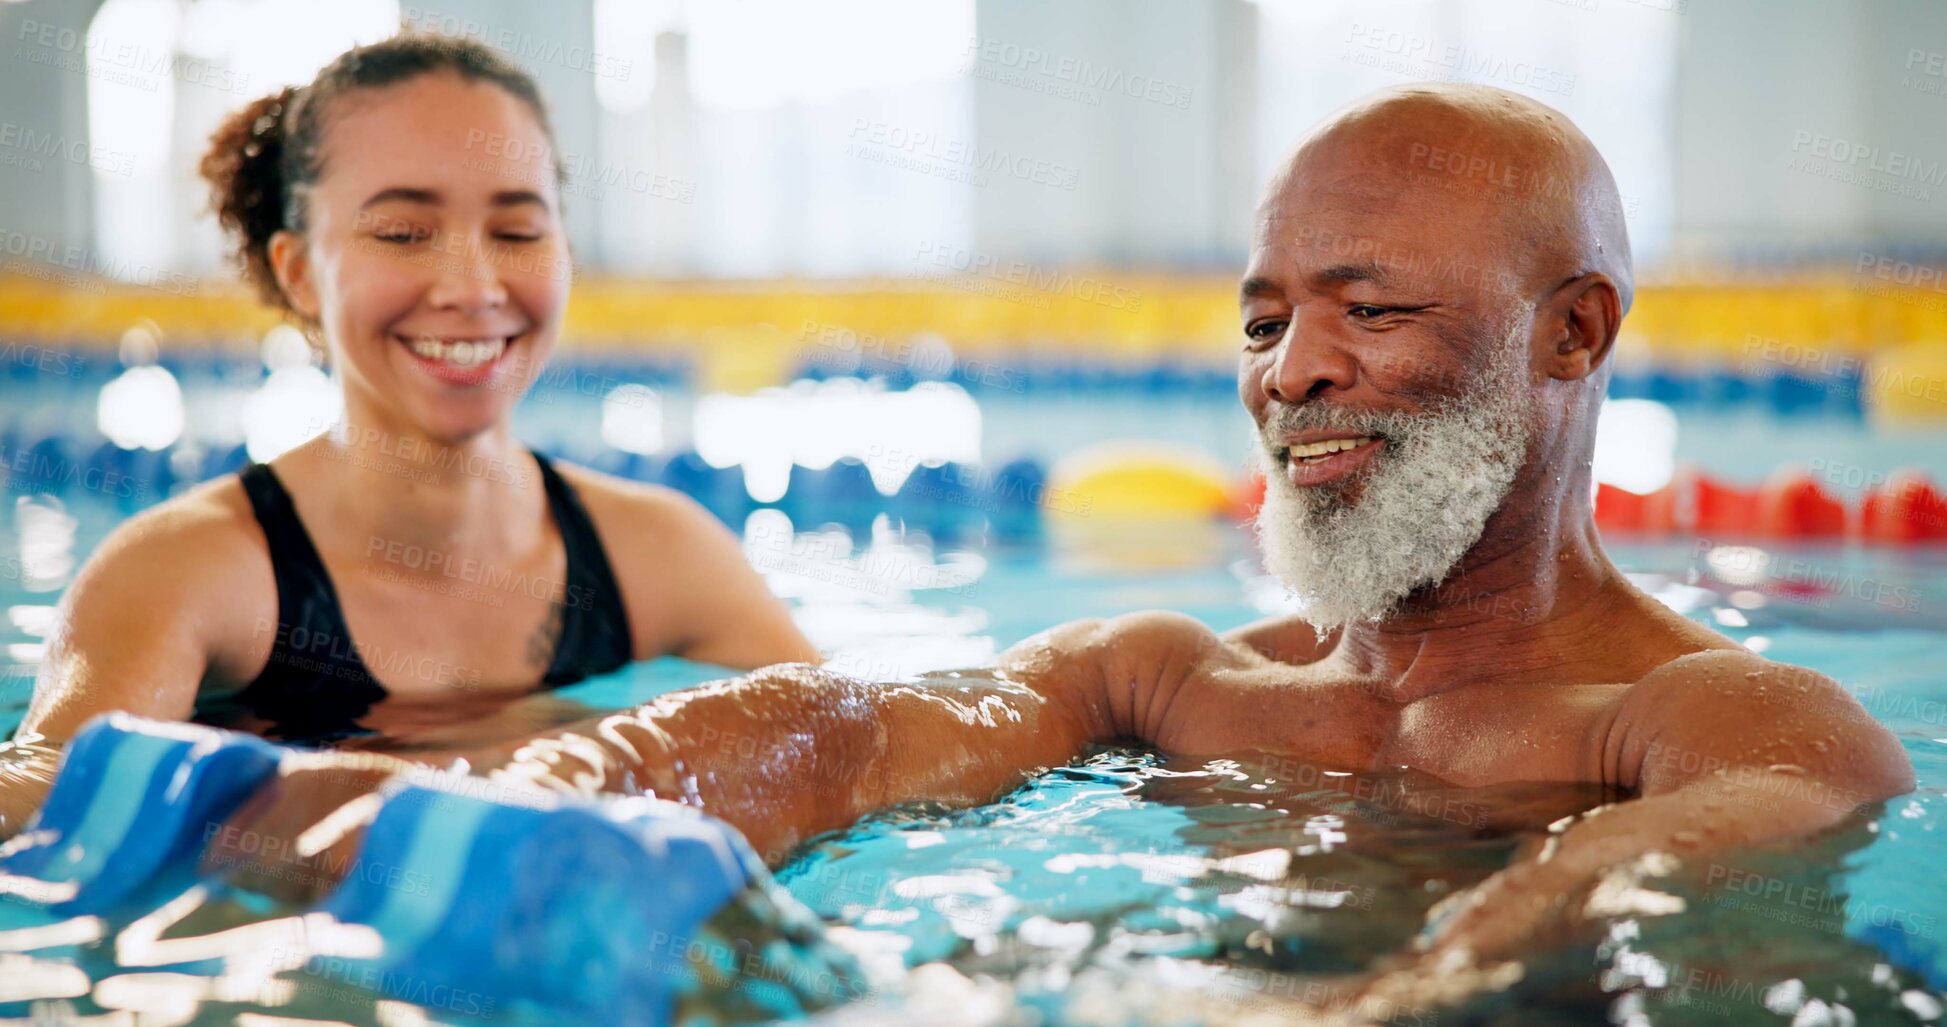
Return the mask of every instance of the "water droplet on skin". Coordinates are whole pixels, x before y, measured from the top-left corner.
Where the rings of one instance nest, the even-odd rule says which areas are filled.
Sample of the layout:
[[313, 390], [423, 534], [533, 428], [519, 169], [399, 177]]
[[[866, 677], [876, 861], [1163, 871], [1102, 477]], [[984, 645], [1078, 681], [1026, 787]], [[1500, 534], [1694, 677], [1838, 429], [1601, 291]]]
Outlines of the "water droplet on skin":
[[1672, 837], [1673, 844], [1682, 848], [1696, 848], [1701, 844], [1702, 838], [1694, 831], [1685, 830], [1676, 832]]
[[1827, 751], [1829, 747], [1827, 742], [1823, 740], [1813, 740], [1810, 744], [1815, 752], [1823, 753]]
[[1793, 764], [1773, 764], [1767, 768], [1769, 772], [1779, 774], [1794, 776], [1804, 776], [1807, 772], [1804, 767]]

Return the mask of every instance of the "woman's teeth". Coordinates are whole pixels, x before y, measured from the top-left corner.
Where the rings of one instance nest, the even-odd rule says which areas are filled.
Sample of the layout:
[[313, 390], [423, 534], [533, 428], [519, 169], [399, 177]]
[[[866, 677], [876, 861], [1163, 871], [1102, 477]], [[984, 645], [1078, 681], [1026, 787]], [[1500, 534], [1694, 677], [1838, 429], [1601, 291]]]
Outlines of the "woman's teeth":
[[1352, 449], [1371, 441], [1373, 437], [1347, 437], [1288, 447], [1289, 458], [1309, 463], [1319, 461], [1334, 453]]
[[472, 368], [496, 359], [505, 351], [508, 342], [506, 338], [476, 340], [447, 341], [429, 337], [421, 337], [410, 342], [410, 348], [418, 356], [431, 360], [436, 360], [461, 368]]

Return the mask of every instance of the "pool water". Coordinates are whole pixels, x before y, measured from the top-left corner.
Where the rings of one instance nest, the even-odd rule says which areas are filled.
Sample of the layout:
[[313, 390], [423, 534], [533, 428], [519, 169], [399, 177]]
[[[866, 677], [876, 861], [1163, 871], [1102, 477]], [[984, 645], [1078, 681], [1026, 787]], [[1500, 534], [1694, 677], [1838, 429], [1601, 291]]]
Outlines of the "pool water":
[[[867, 968], [879, 994], [824, 1015], [836, 1023], [1108, 1023], [1272, 1022], [1410, 941], [1438, 900], [1495, 872], [1555, 819], [1603, 800], [1589, 789], [1531, 785], [1465, 790], [1409, 775], [1336, 776], [1259, 753], [1208, 761], [1105, 748], [980, 809], [899, 808], [814, 842], [777, 876]], [[1600, 942], [1538, 953], [1512, 987], [1443, 1011], [1400, 1010], [1399, 1023], [1937, 1023], [1947, 971], [1939, 918], [1947, 913], [1942, 787], [1947, 785], [1947, 717], [1938, 656], [1947, 626], [1947, 556], [1934, 552], [1830, 548], [1765, 549], [1675, 543], [1614, 550], [1637, 582], [1674, 607], [1775, 658], [1812, 666], [1837, 677], [1902, 738], [1919, 772], [1920, 788], [1813, 844], [1789, 851], [1716, 857], [1640, 886], [1685, 901], [1682, 914], [1615, 917]], [[1187, 611], [1221, 631], [1280, 608], [1279, 591], [1257, 571], [1243, 532], [1222, 523], [1146, 529], [1055, 528], [1027, 545], [941, 545], [883, 522], [858, 540], [833, 527], [804, 531], [765, 513], [753, 522], [751, 554], [840, 668], [886, 679], [981, 663], [1006, 645], [1067, 617], [1162, 607]], [[220, 1022], [242, 1011], [363, 1022], [550, 1022], [545, 1013], [376, 1002], [351, 983], [293, 971], [299, 987], [271, 1005], [118, 964], [112, 935], [80, 946], [13, 934], [0, 905], [0, 1015], [23, 1017], [145, 1008], [152, 1022]], [[84, 556], [120, 516], [114, 507], [20, 500], [0, 530], [0, 549], [50, 574]], [[592, 708], [611, 708], [722, 675], [718, 668], [661, 659], [557, 693]], [[31, 572], [1, 587], [11, 621], [5, 641], [16, 665], [31, 665], [54, 592], [30, 592]], [[198, 932], [293, 912], [270, 904], [225, 902], [177, 925]], [[0, 694], [0, 727], [17, 723], [31, 685], [18, 671]], [[797, 559], [765, 563], [785, 537]]]

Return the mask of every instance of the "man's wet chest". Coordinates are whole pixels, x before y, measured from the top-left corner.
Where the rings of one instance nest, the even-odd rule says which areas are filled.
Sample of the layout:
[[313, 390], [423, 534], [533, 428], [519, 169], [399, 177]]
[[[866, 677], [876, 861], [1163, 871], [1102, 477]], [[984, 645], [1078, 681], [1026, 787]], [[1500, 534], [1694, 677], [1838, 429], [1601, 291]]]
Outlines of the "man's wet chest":
[[1412, 769], [1468, 788], [1521, 781], [1606, 784], [1615, 770], [1607, 766], [1609, 735], [1618, 701], [1628, 685], [1612, 684], [1474, 686], [1402, 704], [1362, 683], [1299, 678], [1295, 681], [1238, 680], [1221, 684], [1201, 698], [1196, 716], [1176, 718], [1180, 725], [1159, 742], [1172, 753], [1215, 755], [1241, 750], [1274, 752], [1321, 766], [1353, 772]]

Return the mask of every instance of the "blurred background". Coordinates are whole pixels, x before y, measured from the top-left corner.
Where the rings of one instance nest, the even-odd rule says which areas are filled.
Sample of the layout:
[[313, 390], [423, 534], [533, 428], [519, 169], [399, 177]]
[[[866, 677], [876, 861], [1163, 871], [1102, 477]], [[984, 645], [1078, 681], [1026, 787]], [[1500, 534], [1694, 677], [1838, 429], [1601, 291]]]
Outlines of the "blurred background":
[[[1069, 0], [711, 0], [486, 0], [422, 4], [375, 0], [12, 0], [0, 3], [0, 464], [11, 500], [0, 534], [15, 682], [31, 677], [57, 595], [95, 542], [128, 512], [314, 435], [336, 415], [336, 389], [305, 343], [236, 285], [194, 164], [224, 114], [400, 27], [479, 38], [536, 74], [553, 109], [577, 269], [566, 340], [517, 418], [528, 443], [568, 459], [688, 490], [742, 532], [772, 580], [835, 640], [862, 623], [855, 600], [935, 593], [931, 627], [893, 618], [905, 635], [1015, 634], [953, 619], [1007, 545], [1028, 545], [1040, 569], [1218, 567], [1211, 617], [1236, 620], [1235, 577], [1254, 595], [1274, 594], [1222, 533], [1253, 501], [1235, 385], [1237, 282], [1258, 189], [1309, 124], [1364, 92], [1413, 80], [1474, 81], [1515, 90], [1565, 111], [1595, 140], [1619, 179], [1642, 284], [1620, 351], [1598, 457], [1603, 528], [1616, 540], [1689, 545], [1726, 581], [1762, 579], [1770, 540], [1849, 551], [1947, 536], [1947, 509], [1929, 483], [1947, 470], [1947, 6], [1927, 0]], [[1158, 600], [1120, 578], [1108, 592], [1037, 602], [1028, 616], [1050, 620]], [[1136, 545], [1118, 531], [1159, 515], [1197, 524]], [[946, 647], [954, 659], [990, 651], [984, 641]], [[1044, 595], [1055, 575], [1036, 571], [1023, 588]]]

